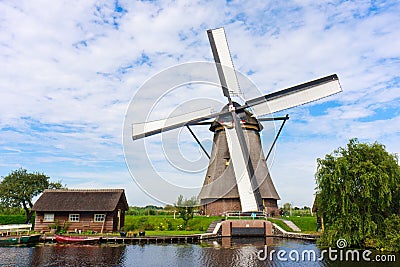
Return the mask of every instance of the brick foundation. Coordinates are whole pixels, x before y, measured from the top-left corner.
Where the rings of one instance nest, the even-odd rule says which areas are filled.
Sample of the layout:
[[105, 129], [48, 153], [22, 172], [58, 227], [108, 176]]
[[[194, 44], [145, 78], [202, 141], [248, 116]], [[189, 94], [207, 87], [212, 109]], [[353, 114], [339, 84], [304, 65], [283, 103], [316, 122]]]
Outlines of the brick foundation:
[[[205, 215], [216, 216], [224, 215], [225, 212], [241, 211], [241, 206], [239, 198], [224, 198], [211, 201], [213, 200], [207, 200], [201, 203], [201, 209]], [[263, 199], [263, 203], [265, 207], [266, 214], [270, 216], [274, 216], [278, 215], [278, 209], [277, 200], [273, 199]], [[208, 204], [204, 204], [204, 202], [209, 202]]]
[[[252, 232], [247, 230], [254, 230], [254, 233], [258, 235], [267, 236], [271, 236], [272, 234], [272, 223], [268, 221], [264, 220], [228, 220], [222, 222], [222, 236], [224, 237], [228, 237], [236, 235], [252, 235]], [[232, 233], [235, 232], [236, 234]]]

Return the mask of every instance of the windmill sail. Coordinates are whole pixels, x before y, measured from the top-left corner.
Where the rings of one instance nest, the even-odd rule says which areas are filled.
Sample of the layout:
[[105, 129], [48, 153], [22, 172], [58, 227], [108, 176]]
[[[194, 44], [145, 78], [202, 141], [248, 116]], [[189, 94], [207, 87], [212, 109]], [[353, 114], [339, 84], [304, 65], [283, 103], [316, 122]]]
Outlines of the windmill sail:
[[231, 57], [225, 33], [224, 28], [220, 28], [216, 29], [207, 31], [212, 51], [220, 79], [223, 92], [225, 97], [235, 96], [241, 94], [236, 74]]
[[156, 134], [161, 132], [179, 128], [188, 124], [194, 123], [213, 118], [218, 115], [212, 107], [191, 112], [161, 120], [149, 121], [141, 123], [134, 123], [132, 126], [132, 137], [134, 141], [138, 139]]
[[318, 100], [331, 95], [338, 93], [342, 91], [337, 74], [328, 76], [298, 85], [247, 101], [244, 107], [251, 107], [255, 116], [260, 116], [272, 113]]
[[231, 99], [231, 95], [238, 95], [240, 91], [236, 73], [233, 67], [231, 56], [227, 42], [224, 29], [221, 28], [207, 31], [211, 47], [224, 96], [228, 98], [229, 105], [232, 109], [230, 110], [233, 121], [233, 127], [225, 127], [230, 156], [232, 163], [239, 193], [241, 206], [242, 211], [257, 211], [262, 210], [262, 200], [253, 168], [244, 136], [243, 130]]
[[247, 169], [248, 164], [246, 158], [243, 156], [238, 136], [235, 128], [231, 128], [225, 127], [228, 146], [229, 147], [230, 159], [232, 163], [237, 185], [240, 198], [241, 205], [242, 211], [246, 212], [249, 211], [258, 211], [258, 207], [256, 199], [254, 194], [252, 188], [249, 175]]

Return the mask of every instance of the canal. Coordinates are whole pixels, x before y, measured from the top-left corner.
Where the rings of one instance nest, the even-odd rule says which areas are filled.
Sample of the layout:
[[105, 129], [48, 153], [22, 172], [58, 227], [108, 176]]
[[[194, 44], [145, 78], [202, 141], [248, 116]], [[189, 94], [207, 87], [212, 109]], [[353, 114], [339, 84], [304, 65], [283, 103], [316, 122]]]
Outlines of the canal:
[[52, 243], [40, 244], [33, 247], [0, 247], [0, 266], [191, 266], [221, 266], [225, 267], [238, 266], [399, 266], [400, 254], [381, 254], [375, 251], [365, 253], [363, 250], [349, 250], [334, 248], [324, 250], [316, 247], [315, 243], [308, 241], [270, 237], [265, 239], [259, 238], [233, 239], [229, 238], [210, 240], [197, 244], [164, 244], [160, 245], [150, 244], [136, 245], [112, 244], [90, 245], [63, 245]]

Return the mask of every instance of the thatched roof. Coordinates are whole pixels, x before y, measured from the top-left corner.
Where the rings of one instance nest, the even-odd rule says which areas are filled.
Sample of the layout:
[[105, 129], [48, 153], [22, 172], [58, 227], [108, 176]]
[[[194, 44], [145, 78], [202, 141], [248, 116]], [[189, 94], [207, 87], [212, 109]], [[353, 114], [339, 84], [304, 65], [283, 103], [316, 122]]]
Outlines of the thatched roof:
[[58, 190], [46, 189], [33, 206], [32, 210], [37, 211], [114, 211], [120, 201], [122, 203], [121, 208], [127, 210], [129, 209], [125, 194], [123, 189], [66, 189]]

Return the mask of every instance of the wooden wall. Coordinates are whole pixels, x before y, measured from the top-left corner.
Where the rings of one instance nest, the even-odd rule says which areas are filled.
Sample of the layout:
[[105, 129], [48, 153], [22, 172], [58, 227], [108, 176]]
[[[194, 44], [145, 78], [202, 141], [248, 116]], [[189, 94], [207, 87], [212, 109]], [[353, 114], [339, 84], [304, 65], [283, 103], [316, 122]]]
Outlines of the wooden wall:
[[[62, 227], [67, 221], [69, 224], [67, 230], [68, 232], [72, 232], [76, 230], [89, 231], [95, 231], [100, 233], [103, 229], [103, 232], [116, 232], [118, 225], [118, 221], [117, 217], [118, 211], [116, 210], [111, 212], [74, 212], [76, 211], [68, 212], [54, 212], [54, 217], [54, 222], [44, 222], [44, 212], [36, 212], [35, 223], [34, 230], [39, 232], [43, 231], [46, 232], [50, 232], [49, 225], [54, 225], [57, 220]], [[105, 222], [94, 222], [94, 214], [106, 214]], [[69, 222], [69, 214], [79, 214], [80, 216], [79, 222]], [[124, 213], [121, 212], [121, 223], [120, 227], [123, 227], [124, 219]], [[48, 213], [53, 213], [53, 212], [45, 212]]]

